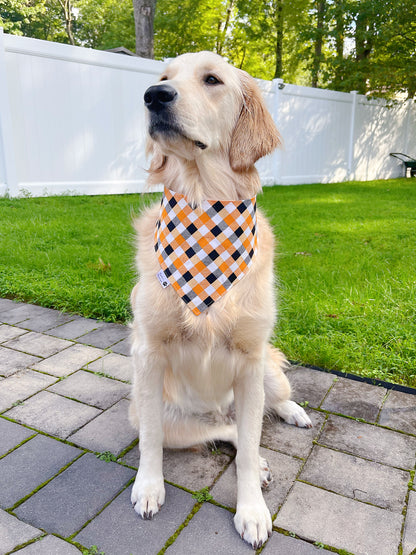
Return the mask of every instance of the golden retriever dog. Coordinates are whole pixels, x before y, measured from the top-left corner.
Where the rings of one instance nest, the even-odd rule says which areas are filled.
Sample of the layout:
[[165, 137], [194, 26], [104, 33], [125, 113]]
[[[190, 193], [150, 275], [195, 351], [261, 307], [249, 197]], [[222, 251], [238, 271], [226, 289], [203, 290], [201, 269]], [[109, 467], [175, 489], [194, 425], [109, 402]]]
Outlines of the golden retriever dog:
[[[251, 211], [250, 237], [256, 241], [242, 276], [217, 299], [210, 298], [204, 310], [193, 309], [168, 272], [161, 273], [161, 259], [157, 252], [163, 206], [163, 202], [144, 211], [136, 222], [138, 283], [133, 290], [131, 299], [134, 316], [132, 350], [134, 377], [130, 419], [139, 432], [140, 464], [132, 490], [131, 500], [137, 513], [144, 519], [152, 518], [160, 509], [165, 500], [162, 454], [163, 447], [182, 448], [218, 440], [232, 443], [236, 447], [237, 505], [234, 520], [237, 531], [255, 550], [267, 540], [272, 530], [272, 520], [261, 491], [272, 478], [266, 461], [258, 456], [264, 411], [275, 412], [288, 423], [309, 428], [311, 423], [304, 410], [290, 399], [290, 385], [283, 371], [286, 363], [284, 356], [269, 344], [275, 322], [275, 290], [273, 274], [274, 243], [272, 231], [263, 214]], [[214, 204], [232, 210], [254, 205], [256, 195], [261, 189], [259, 177], [254, 165], [258, 159], [272, 152], [280, 143], [279, 135], [255, 82], [247, 73], [231, 66], [220, 56], [207, 52], [181, 55], [171, 62], [157, 84], [147, 90], [144, 97], [149, 131], [148, 153], [152, 155], [148, 184], [164, 184], [166, 196], [174, 198], [188, 210], [188, 217], [203, 221]], [[219, 224], [225, 235], [239, 218], [225, 216]], [[181, 248], [168, 241], [166, 252]], [[197, 228], [193, 230], [204, 241], [204, 230]], [[182, 223], [178, 220], [174, 226], [175, 233]], [[175, 214], [167, 224], [175, 222]]]

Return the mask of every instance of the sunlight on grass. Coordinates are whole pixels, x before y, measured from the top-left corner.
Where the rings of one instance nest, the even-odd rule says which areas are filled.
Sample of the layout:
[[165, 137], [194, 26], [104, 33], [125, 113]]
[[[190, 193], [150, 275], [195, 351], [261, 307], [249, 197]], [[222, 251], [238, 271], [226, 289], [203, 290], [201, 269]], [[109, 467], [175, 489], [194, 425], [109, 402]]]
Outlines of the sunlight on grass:
[[[365, 376], [416, 386], [416, 180], [399, 179], [386, 181], [265, 188], [264, 194], [259, 196], [259, 205], [271, 221], [276, 237], [279, 313], [279, 320], [274, 341], [291, 360], [352, 372]], [[144, 205], [154, 201], [159, 195], [126, 195], [102, 197], [62, 197], [35, 199], [0, 199], [0, 296], [8, 296], [111, 321], [127, 321], [130, 317], [129, 294], [135, 279], [132, 216]]]

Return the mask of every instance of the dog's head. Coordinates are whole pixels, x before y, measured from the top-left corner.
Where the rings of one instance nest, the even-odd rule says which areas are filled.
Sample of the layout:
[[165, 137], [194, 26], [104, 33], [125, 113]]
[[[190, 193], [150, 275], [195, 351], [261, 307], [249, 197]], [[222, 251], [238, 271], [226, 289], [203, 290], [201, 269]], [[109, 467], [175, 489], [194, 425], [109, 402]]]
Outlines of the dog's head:
[[221, 56], [208, 52], [181, 55], [170, 63], [161, 77], [159, 83], [148, 88], [145, 93], [144, 100], [148, 115], [148, 127], [150, 138], [150, 149], [155, 156], [150, 170], [155, 170], [162, 165], [167, 156], [176, 155], [188, 160], [194, 160], [208, 153], [228, 157], [232, 170], [240, 172], [250, 169], [258, 159], [272, 152], [280, 143], [279, 135], [254, 79], [245, 72], [229, 65]]

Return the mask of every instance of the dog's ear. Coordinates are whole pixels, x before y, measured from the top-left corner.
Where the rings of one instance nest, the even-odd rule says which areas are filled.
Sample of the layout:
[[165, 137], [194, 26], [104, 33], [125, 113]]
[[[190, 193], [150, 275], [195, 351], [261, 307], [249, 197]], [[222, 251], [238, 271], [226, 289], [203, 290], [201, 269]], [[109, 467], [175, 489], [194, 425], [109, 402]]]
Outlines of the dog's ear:
[[231, 166], [234, 171], [244, 171], [252, 167], [257, 160], [270, 153], [281, 144], [280, 136], [270, 114], [267, 109], [259, 89], [253, 78], [243, 71], [239, 71], [243, 94], [243, 103], [240, 115], [235, 126], [231, 140], [230, 153], [230, 162]]

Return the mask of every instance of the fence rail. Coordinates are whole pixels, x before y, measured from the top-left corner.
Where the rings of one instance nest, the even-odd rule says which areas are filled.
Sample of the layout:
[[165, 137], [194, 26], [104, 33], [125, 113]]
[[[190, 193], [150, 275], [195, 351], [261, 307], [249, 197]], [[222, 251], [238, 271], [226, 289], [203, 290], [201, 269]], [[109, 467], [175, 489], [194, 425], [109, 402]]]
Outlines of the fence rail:
[[[145, 90], [163, 70], [165, 63], [5, 34], [0, 30], [0, 195], [8, 195], [101, 194], [141, 192], [146, 178], [144, 152], [145, 128], [142, 98]], [[349, 179], [365, 180], [403, 176], [402, 164], [388, 156], [390, 152], [403, 152], [416, 156], [416, 106], [410, 101], [389, 106], [383, 101], [375, 101], [354, 93], [344, 93], [285, 84], [278, 80], [259, 82], [268, 106], [283, 137], [283, 149], [257, 163], [263, 185], [279, 184], [286, 185], [317, 182], [331, 182]]]

